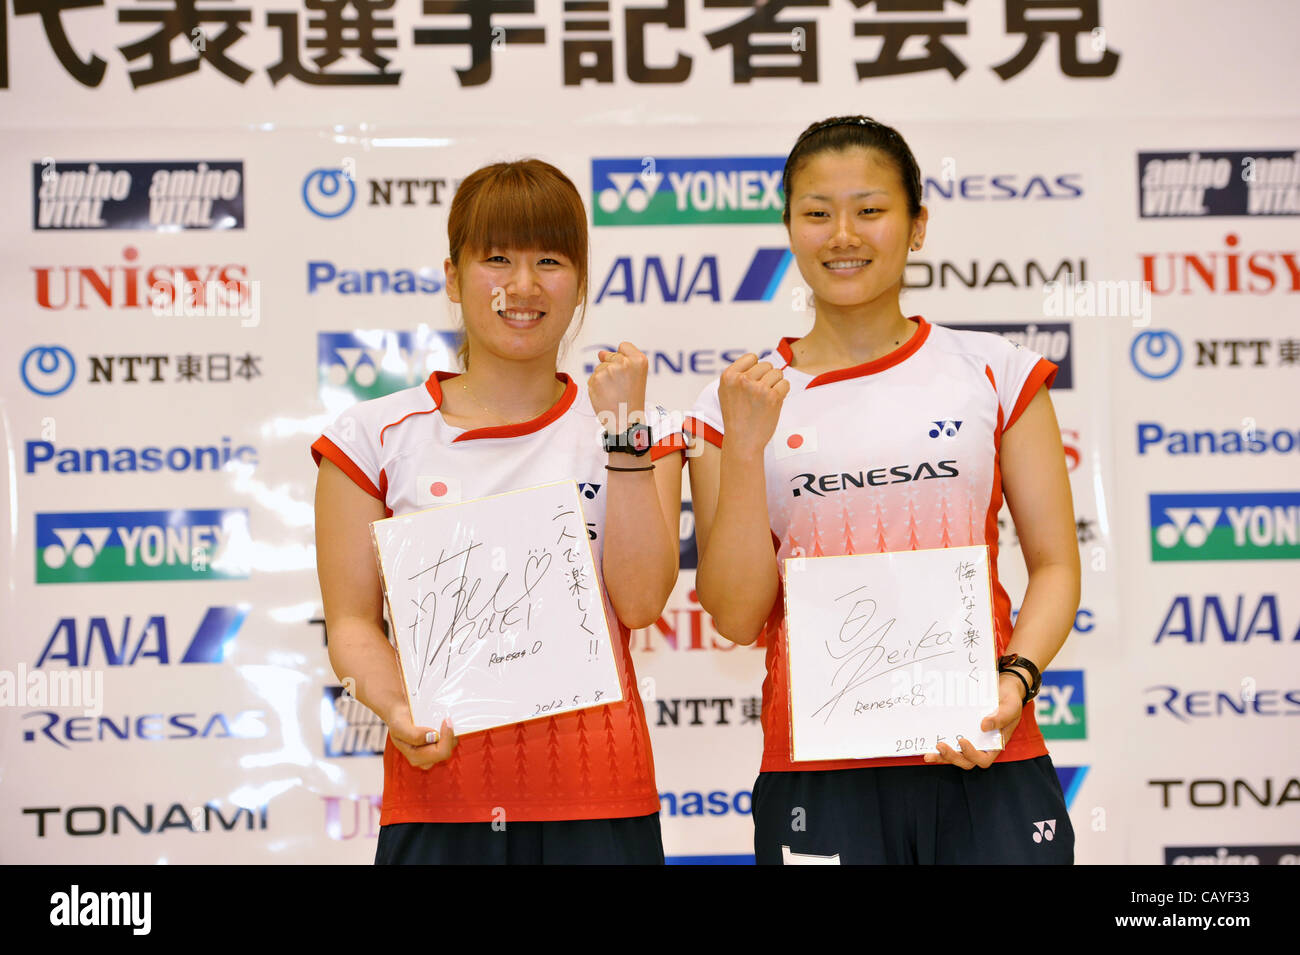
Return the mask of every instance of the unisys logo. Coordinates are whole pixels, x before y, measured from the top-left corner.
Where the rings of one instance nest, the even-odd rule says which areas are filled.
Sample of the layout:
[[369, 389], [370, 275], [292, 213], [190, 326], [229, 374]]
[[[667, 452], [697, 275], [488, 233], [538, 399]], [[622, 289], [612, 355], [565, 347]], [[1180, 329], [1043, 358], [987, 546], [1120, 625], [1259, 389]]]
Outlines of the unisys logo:
[[1144, 282], [1154, 295], [1214, 293], [1243, 294], [1300, 293], [1300, 264], [1297, 251], [1239, 249], [1240, 239], [1236, 233], [1228, 233], [1224, 239], [1224, 249], [1211, 251], [1177, 252], [1141, 254]]
[[246, 265], [238, 264], [141, 264], [139, 249], [128, 245], [122, 252], [122, 261], [116, 264], [33, 267], [36, 304], [47, 310], [128, 309], [172, 310], [175, 305], [220, 306], [234, 310], [246, 309], [252, 304], [253, 292]]

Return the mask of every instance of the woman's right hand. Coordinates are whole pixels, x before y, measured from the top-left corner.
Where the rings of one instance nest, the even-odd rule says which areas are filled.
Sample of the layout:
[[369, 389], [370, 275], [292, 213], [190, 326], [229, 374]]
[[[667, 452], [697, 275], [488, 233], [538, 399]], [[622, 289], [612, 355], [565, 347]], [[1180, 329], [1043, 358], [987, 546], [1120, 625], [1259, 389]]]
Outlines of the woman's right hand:
[[743, 452], [761, 454], [775, 432], [784, 398], [788, 394], [790, 386], [780, 370], [767, 361], [759, 362], [756, 354], [747, 353], [731, 364], [722, 374], [719, 387], [719, 400], [723, 419], [724, 447], [737, 448]]
[[418, 727], [414, 725], [409, 705], [404, 701], [387, 721], [389, 738], [400, 753], [417, 769], [426, 770], [450, 757], [457, 744], [457, 739], [448, 720], [444, 720], [436, 742], [431, 743], [427, 741], [433, 730], [428, 727]]

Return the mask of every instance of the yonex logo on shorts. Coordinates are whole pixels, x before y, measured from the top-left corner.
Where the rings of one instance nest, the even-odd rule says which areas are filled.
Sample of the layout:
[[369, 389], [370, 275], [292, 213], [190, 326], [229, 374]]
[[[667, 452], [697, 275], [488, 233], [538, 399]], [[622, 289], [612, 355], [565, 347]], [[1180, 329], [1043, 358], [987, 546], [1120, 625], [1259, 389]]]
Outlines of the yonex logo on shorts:
[[1056, 819], [1041, 821], [1032, 823], [1035, 830], [1032, 837], [1035, 843], [1049, 842], [1053, 840], [1056, 827]]

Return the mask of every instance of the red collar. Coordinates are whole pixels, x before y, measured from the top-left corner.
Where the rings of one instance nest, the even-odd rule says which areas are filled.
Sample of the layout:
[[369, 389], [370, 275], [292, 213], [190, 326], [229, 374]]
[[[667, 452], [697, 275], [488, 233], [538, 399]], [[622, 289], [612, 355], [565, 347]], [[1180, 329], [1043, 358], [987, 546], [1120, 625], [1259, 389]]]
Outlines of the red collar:
[[[806, 385], [805, 389], [817, 386], [878, 373], [899, 364], [921, 348], [928, 336], [931, 325], [921, 316], [910, 316], [909, 320], [916, 321], [919, 326], [906, 343], [888, 354], [869, 362], [820, 374], [815, 377]], [[792, 344], [801, 339], [794, 337], [786, 337], [781, 340], [777, 348], [778, 353], [784, 358], [788, 366], [793, 362]]]
[[[468, 430], [455, 437], [454, 442], [483, 438], [501, 438], [516, 437], [533, 433], [545, 428], [559, 418], [573, 405], [578, 391], [576, 383], [563, 372], [555, 374], [557, 379], [565, 384], [565, 389], [561, 397], [552, 407], [535, 418], [524, 422]], [[442, 382], [458, 377], [459, 373], [444, 371], [434, 371], [427, 380], [426, 387], [434, 403], [436, 409], [440, 409], [442, 401]]]

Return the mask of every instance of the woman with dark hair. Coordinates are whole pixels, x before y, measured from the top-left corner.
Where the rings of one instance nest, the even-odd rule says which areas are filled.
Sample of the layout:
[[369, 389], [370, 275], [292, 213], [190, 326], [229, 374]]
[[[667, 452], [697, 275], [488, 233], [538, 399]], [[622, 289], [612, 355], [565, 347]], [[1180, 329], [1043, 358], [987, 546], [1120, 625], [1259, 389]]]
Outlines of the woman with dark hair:
[[[766, 678], [763, 687], [764, 752], [753, 801], [757, 862], [1072, 863], [1074, 831], [1031, 704], [1041, 676], [1069, 634], [1079, 599], [1080, 573], [1071, 496], [1060, 435], [1048, 390], [1057, 366], [990, 333], [951, 330], [901, 312], [899, 297], [908, 253], [922, 248], [927, 224], [918, 165], [898, 132], [866, 117], [850, 116], [814, 123], [799, 138], [785, 163], [785, 221], [792, 253], [816, 301], [813, 329], [802, 338], [784, 338], [766, 360], [745, 354], [702, 393], [685, 427], [703, 447], [689, 464], [699, 557], [696, 591], [721, 633], [738, 644], [752, 644], [767, 627]], [[786, 557], [917, 550], [983, 544], [989, 546], [1000, 703], [980, 728], [1002, 733], [1001, 750], [979, 751], [967, 739], [912, 757], [793, 762], [782, 574]], [[1027, 592], [1013, 630], [1008, 596], [996, 577], [997, 517], [1005, 493], [1029, 572]], [[880, 479], [827, 485], [801, 495], [807, 477], [862, 470]]]
[[[599, 354], [600, 362], [584, 389], [556, 369], [559, 349], [578, 307], [587, 298], [587, 214], [573, 182], [547, 162], [525, 160], [482, 167], [461, 182], [448, 213], [449, 255], [444, 264], [448, 297], [461, 306], [464, 323], [463, 374], [437, 370], [421, 385], [358, 404], [341, 415], [311, 447], [317, 464], [316, 527], [318, 566], [333, 669], [388, 726], [377, 863], [663, 863], [658, 800], [650, 742], [628, 645], [630, 629], [652, 625], [665, 605], [677, 575], [681, 435], [652, 435], [643, 417], [648, 362], [630, 343]], [[382, 594], [368, 524], [383, 517], [562, 480], [576, 479], [585, 488], [582, 504], [623, 688], [623, 701], [456, 737], [453, 726], [414, 726], [395, 651], [384, 635]]]

